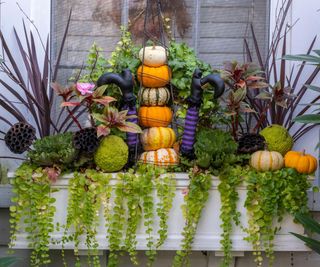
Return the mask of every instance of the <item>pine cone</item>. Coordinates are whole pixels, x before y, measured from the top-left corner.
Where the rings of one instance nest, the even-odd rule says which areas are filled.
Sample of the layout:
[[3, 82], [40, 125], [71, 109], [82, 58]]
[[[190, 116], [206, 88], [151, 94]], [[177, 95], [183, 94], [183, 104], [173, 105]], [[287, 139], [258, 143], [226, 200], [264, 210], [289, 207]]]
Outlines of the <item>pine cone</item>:
[[74, 133], [73, 142], [75, 148], [83, 152], [88, 153], [92, 153], [96, 150], [99, 145], [99, 139], [97, 136], [97, 132], [96, 128], [92, 127], [88, 128], [85, 128]]
[[18, 122], [12, 126], [6, 134], [4, 139], [7, 146], [13, 153], [20, 154], [26, 151], [31, 145], [36, 138], [35, 134], [36, 132], [34, 128], [29, 124], [25, 122]]
[[250, 154], [255, 152], [259, 150], [263, 150], [265, 148], [266, 142], [264, 137], [258, 134], [244, 134], [238, 141], [238, 153]]

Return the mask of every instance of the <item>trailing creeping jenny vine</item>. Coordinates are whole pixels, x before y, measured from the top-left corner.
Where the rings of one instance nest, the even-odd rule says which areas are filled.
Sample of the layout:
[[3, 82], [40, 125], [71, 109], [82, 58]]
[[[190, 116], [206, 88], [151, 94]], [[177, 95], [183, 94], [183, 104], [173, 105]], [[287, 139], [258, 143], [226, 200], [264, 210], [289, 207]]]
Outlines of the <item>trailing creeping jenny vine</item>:
[[173, 262], [173, 267], [188, 266], [190, 265], [188, 257], [190, 253], [193, 240], [196, 233], [197, 226], [203, 209], [209, 197], [209, 190], [211, 187], [211, 182], [212, 178], [211, 174], [198, 172], [195, 173], [192, 171], [189, 173], [190, 181], [188, 192], [185, 196], [184, 203], [182, 207], [186, 222], [182, 232], [183, 238], [181, 246], [181, 249], [177, 252]]
[[[67, 266], [63, 256], [66, 243], [73, 242], [76, 259], [76, 267], [80, 266], [80, 261], [78, 253], [81, 238], [89, 251], [88, 266], [100, 267], [100, 262], [97, 255], [98, 245], [97, 237], [100, 211], [105, 218], [106, 234], [110, 251], [108, 263], [109, 267], [119, 266], [119, 254], [127, 251], [134, 266], [139, 264], [136, 251], [137, 241], [137, 231], [143, 221], [148, 249], [146, 253], [148, 259], [147, 266], [151, 266], [155, 260], [156, 250], [162, 246], [167, 237], [168, 226], [167, 222], [175, 193], [175, 179], [166, 173], [166, 170], [150, 165], [141, 165], [136, 171], [132, 170], [117, 174], [115, 186], [110, 183], [112, 175], [89, 169], [84, 172], [74, 173], [74, 177], [69, 180], [69, 192], [68, 213], [65, 225], [56, 225], [65, 230], [61, 241], [50, 240], [54, 229], [55, 199], [51, 194], [57, 191], [52, 186], [46, 169], [41, 168], [25, 163], [17, 169], [15, 177], [12, 182], [16, 196], [12, 200], [17, 204], [10, 207], [11, 217], [11, 238], [10, 247], [14, 247], [18, 231], [28, 232], [28, 241], [32, 249], [30, 265], [36, 267], [50, 263], [49, 254], [49, 242], [61, 242], [63, 265]], [[294, 216], [297, 212], [307, 212], [307, 196], [306, 191], [311, 187], [305, 175], [297, 173], [294, 169], [286, 168], [276, 171], [258, 172], [248, 167], [234, 166], [227, 166], [220, 173], [220, 183], [218, 187], [221, 199], [221, 210], [220, 217], [222, 224], [221, 246], [225, 256], [221, 266], [225, 267], [230, 263], [232, 246], [230, 238], [232, 231], [232, 223], [240, 225], [240, 214], [237, 210], [237, 203], [239, 199], [237, 187], [243, 180], [247, 185], [247, 196], [244, 205], [248, 213], [248, 227], [241, 226], [247, 235], [244, 239], [252, 244], [257, 266], [262, 266], [263, 258], [261, 252], [264, 248], [271, 267], [274, 259], [273, 248], [274, 237], [279, 230], [279, 224], [287, 212]], [[186, 222], [182, 233], [183, 237], [181, 248], [176, 254], [173, 263], [173, 267], [187, 266], [190, 264], [188, 259], [198, 223], [203, 209], [209, 197], [209, 190], [211, 186], [212, 177], [210, 173], [203, 173], [194, 169], [189, 173], [190, 181], [188, 192], [184, 198], [184, 203], [182, 207]], [[155, 215], [159, 217], [159, 226], [158, 231], [154, 233]], [[153, 202], [156, 195], [158, 200]]]
[[221, 236], [222, 238], [220, 242], [224, 253], [224, 257], [221, 266], [224, 267], [228, 267], [231, 261], [232, 257], [231, 252], [232, 246], [232, 242], [230, 236], [232, 233], [232, 221], [237, 225], [241, 224], [240, 223], [240, 213], [237, 209], [237, 203], [239, 199], [239, 195], [237, 191], [237, 186], [241, 183], [242, 179], [242, 174], [243, 172], [242, 167], [238, 166], [232, 167], [228, 165], [220, 174], [220, 184], [218, 185], [218, 189], [220, 193], [221, 202], [220, 213], [220, 218], [222, 222], [220, 226], [223, 232]]
[[244, 239], [252, 244], [253, 252], [257, 266], [262, 266], [263, 259], [261, 251], [265, 250], [266, 256], [269, 260], [269, 266], [272, 266], [274, 259], [274, 246], [273, 244], [276, 233], [280, 230], [279, 225], [286, 213], [293, 215], [300, 211], [307, 212], [307, 196], [306, 191], [310, 188], [310, 184], [307, 179], [306, 175], [300, 174], [293, 169], [289, 168], [285, 168], [275, 171], [257, 172], [259, 171], [243, 167], [238, 166], [234, 167], [230, 167], [221, 173], [220, 178], [221, 182], [218, 187], [221, 199], [221, 209], [220, 218], [222, 222], [221, 226], [223, 230], [221, 243], [225, 256], [221, 266], [230, 266], [232, 243], [229, 236], [232, 232], [232, 220], [236, 225], [240, 224], [239, 218], [240, 214], [236, 210], [236, 204], [239, 198], [236, 188], [242, 180], [246, 182], [247, 186], [247, 195], [244, 206], [247, 210], [248, 216], [248, 225], [245, 229], [242, 225], [242, 229], [248, 234]]
[[14, 247], [18, 231], [26, 232], [29, 246], [32, 250], [30, 258], [30, 265], [36, 267], [50, 263], [49, 252], [50, 235], [54, 230], [53, 218], [56, 210], [54, 206], [55, 199], [51, 194], [56, 191], [51, 185], [48, 175], [44, 169], [24, 163], [16, 170], [15, 177], [12, 181], [14, 196], [12, 200], [16, 205], [10, 207], [10, 213], [11, 217], [10, 221], [11, 235], [11, 239], [9, 247]]

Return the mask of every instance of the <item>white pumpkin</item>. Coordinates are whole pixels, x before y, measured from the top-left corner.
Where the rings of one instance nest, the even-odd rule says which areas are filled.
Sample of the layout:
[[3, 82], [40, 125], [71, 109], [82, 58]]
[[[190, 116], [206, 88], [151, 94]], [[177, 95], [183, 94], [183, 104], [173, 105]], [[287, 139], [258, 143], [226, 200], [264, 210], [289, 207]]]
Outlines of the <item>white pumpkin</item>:
[[179, 162], [179, 157], [175, 150], [171, 148], [162, 148], [155, 151], [153, 151], [143, 152], [140, 157], [140, 161], [144, 163], [155, 164], [153, 165], [162, 166], [173, 166], [178, 164]]
[[280, 169], [284, 166], [284, 161], [283, 157], [279, 152], [275, 151], [266, 151], [260, 150], [262, 151], [257, 151], [255, 152], [251, 155], [250, 164], [252, 167], [259, 171], [272, 171]]
[[166, 64], [167, 60], [166, 51], [164, 47], [160, 46], [146, 46], [139, 51], [139, 57], [145, 66], [146, 65], [150, 67], [158, 67]]
[[139, 98], [141, 105], [146, 106], [163, 106], [167, 104], [170, 98], [170, 93], [168, 89], [164, 87], [160, 87], [156, 88], [142, 88], [139, 92]]

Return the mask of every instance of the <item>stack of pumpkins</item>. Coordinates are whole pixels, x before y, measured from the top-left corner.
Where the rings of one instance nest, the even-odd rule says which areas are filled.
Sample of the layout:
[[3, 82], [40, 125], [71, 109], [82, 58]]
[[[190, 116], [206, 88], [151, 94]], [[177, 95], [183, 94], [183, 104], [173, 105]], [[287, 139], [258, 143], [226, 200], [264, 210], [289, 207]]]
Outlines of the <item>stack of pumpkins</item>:
[[167, 53], [165, 48], [161, 46], [148, 46], [141, 49], [139, 53], [139, 57], [143, 64], [138, 68], [137, 77], [142, 87], [139, 93], [140, 104], [139, 113], [139, 123], [144, 129], [141, 135], [141, 141], [144, 151], [140, 158], [141, 162], [154, 164], [160, 166], [168, 166], [177, 165], [179, 158], [173, 147], [176, 140], [176, 136], [174, 130], [168, 127], [172, 120], [172, 111], [170, 107], [166, 106], [170, 98], [170, 92], [165, 86], [169, 83], [171, 76], [171, 71], [167, 64]]

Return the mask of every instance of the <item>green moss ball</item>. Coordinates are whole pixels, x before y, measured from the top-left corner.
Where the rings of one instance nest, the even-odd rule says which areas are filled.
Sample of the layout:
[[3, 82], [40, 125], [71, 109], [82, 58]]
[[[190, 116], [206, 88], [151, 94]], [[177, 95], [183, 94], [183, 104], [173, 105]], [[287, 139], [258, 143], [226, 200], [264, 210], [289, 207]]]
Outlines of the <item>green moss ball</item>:
[[292, 148], [293, 144], [294, 143], [292, 138], [288, 132], [287, 129], [280, 125], [274, 124], [263, 129], [259, 134], [263, 136], [265, 138], [267, 145], [268, 150], [271, 151], [276, 151], [284, 155]]
[[128, 160], [128, 147], [122, 138], [114, 135], [110, 135], [102, 139], [98, 148], [94, 156], [94, 160], [97, 166], [104, 171], [109, 172], [115, 172], [120, 170], [124, 167]]

